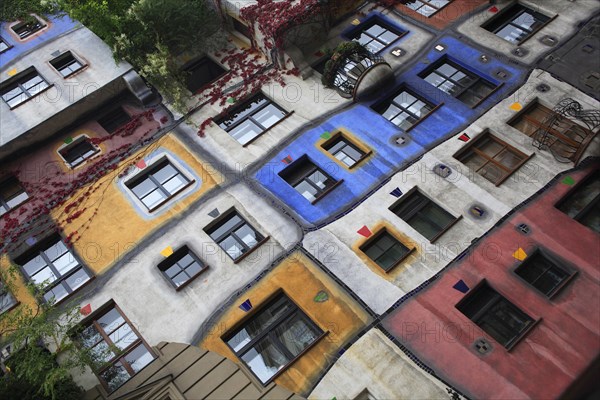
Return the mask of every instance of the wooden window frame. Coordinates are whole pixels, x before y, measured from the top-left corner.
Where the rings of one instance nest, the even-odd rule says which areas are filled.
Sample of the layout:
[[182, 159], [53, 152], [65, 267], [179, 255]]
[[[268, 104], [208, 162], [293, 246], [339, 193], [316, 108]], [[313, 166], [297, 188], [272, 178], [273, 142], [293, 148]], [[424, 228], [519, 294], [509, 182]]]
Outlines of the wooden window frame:
[[[577, 273], [574, 269], [566, 265], [566, 263], [555, 256], [537, 247], [534, 251], [529, 254], [526, 259], [521, 262], [513, 271], [514, 274], [528, 286], [532, 288], [542, 295], [549, 299], [553, 298], [574, 278]], [[538, 279], [553, 268], [562, 272], [565, 276], [552, 290], [546, 293], [536, 286], [535, 283]], [[529, 267], [535, 261], [537, 257], [543, 258], [550, 266], [532, 282], [524, 278], [519, 272]]]
[[[158, 264], [158, 268], [161, 273], [169, 282], [177, 292], [184, 288], [205, 271], [210, 267], [203, 262], [202, 262], [198, 256], [186, 245], [178, 249], [174, 253]], [[181, 273], [185, 273], [189, 278], [179, 286], [176, 285], [172, 278], [170, 278], [165, 271], [176, 264], [180, 267]], [[188, 254], [190, 257], [202, 267], [196, 274], [190, 276], [186, 270], [189, 265], [185, 268], [181, 268], [179, 261]]]
[[[382, 228], [376, 232], [362, 244], [360, 245], [359, 249], [374, 263], [386, 273], [388, 273], [394, 269], [410, 256], [415, 250], [415, 246], [410, 248], [403, 243], [394, 235], [386, 228]], [[406, 251], [401, 258], [397, 260], [394, 264], [387, 269], [382, 266], [375, 260], [368, 256], [366, 251], [372, 246], [376, 244], [374, 243], [384, 235], [387, 235], [397, 242], [393, 245], [400, 244]], [[389, 247], [386, 252], [390, 250]]]

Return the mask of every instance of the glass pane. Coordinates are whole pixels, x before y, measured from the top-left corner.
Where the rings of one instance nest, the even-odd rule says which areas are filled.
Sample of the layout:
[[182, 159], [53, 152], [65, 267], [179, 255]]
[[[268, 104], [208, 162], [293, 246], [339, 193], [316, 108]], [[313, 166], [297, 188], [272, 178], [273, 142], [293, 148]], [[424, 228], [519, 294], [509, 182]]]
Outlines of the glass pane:
[[21, 94], [13, 98], [8, 99], [6, 100], [9, 107], [14, 107], [24, 102], [28, 99], [28, 97], [25, 93], [21, 93]]
[[331, 180], [323, 173], [322, 172], [317, 170], [306, 178], [309, 180], [317, 186], [322, 189], [324, 189], [329, 185]]
[[402, 129], [407, 129], [414, 125], [414, 123], [418, 121], [417, 119], [405, 112], [402, 112], [396, 117], [391, 121], [393, 123]]
[[516, 168], [519, 163], [523, 161], [525, 157], [524, 157], [507, 149], [502, 151], [494, 157], [494, 160], [511, 169]]
[[186, 185], [188, 182], [186, 178], [182, 175], [180, 174], [175, 176], [168, 181], [163, 184], [163, 187], [172, 195], [174, 194]]
[[386, 31], [385, 33], [380, 36], [379, 35], [379, 40], [383, 41], [384, 43], [389, 44], [396, 40], [398, 37], [399, 36], [390, 31]]
[[137, 373], [148, 364], [153, 361], [154, 357], [152, 355], [142, 343], [133, 350], [125, 356], [125, 360], [129, 363], [132, 369]]
[[90, 349], [90, 355], [95, 366], [98, 367], [112, 359], [115, 355], [110, 349], [108, 345], [104, 340], [97, 344], [97, 345]]
[[434, 72], [433, 72], [424, 78], [424, 80], [436, 87], [440, 87], [446, 80], [445, 78], [439, 75]]
[[183, 268], [184, 268], [193, 263], [194, 262], [195, 262], [194, 258], [189, 254], [187, 254], [181, 258], [178, 262], [179, 265]]
[[380, 35], [386, 31], [386, 29], [382, 27], [377, 24], [373, 24], [373, 26], [372, 26], [365, 31], [367, 33], [371, 36], [374, 37], [376, 37]]
[[414, 216], [414, 217], [407, 221], [410, 225], [422, 235], [428, 239], [431, 239], [437, 235], [440, 231], [438, 227], [434, 225], [426, 219], [423, 218], [418, 215]]
[[530, 31], [534, 29], [534, 24], [535, 26], [537, 21], [536, 18], [529, 12], [524, 12], [516, 18], [512, 20], [512, 23], [520, 27]]
[[457, 74], [458, 70], [450, 64], [444, 63], [444, 64], [437, 68], [435, 70], [446, 77], [452, 77], [456, 72]]
[[234, 128], [229, 132], [231, 136], [243, 145], [247, 143], [261, 133], [262, 133], [262, 129], [250, 120], [246, 120], [239, 125]]
[[270, 104], [264, 108], [255, 114], [254, 114], [253, 118], [265, 128], [269, 128], [285, 116], [285, 113], [274, 105]]
[[98, 319], [98, 323], [103, 330], [108, 334], [115, 330], [120, 325], [125, 322], [125, 321], [121, 315], [117, 310], [118, 309], [113, 308], [107, 313]]
[[172, 165], [168, 164], [163, 167], [157, 171], [152, 174], [159, 183], [163, 184], [172, 177], [178, 173], [176, 169], [175, 169]]
[[35, 274], [41, 269], [47, 266], [47, 265], [43, 258], [39, 255], [38, 255], [23, 265], [23, 268], [29, 276], [31, 276]]
[[236, 230], [235, 234], [250, 248], [253, 248], [261, 238], [251, 227], [246, 224]]
[[450, 214], [440, 207], [432, 202], [430, 202], [422, 209], [421, 213], [427, 216], [427, 218], [431, 220], [440, 227], [445, 227], [452, 222], [455, 218]]
[[215, 240], [219, 238], [223, 235], [229, 232], [233, 229], [235, 225], [239, 224], [242, 220], [237, 214], [233, 214], [229, 219], [225, 221], [216, 229], [210, 234], [211, 238], [215, 239]]
[[243, 361], [244, 361], [263, 383], [267, 382], [273, 375], [290, 361], [283, 353], [265, 339], [259, 342], [256, 346], [241, 357]]
[[79, 264], [73, 255], [69, 251], [62, 256], [58, 259], [53, 262], [54, 267], [57, 269], [61, 276], [66, 274], [66, 273], [79, 266]]
[[496, 35], [503, 39], [513, 43], [518, 43], [526, 37], [528, 33], [525, 31], [515, 26], [508, 24], [497, 32]]
[[295, 316], [290, 320], [288, 320], [278, 326], [275, 330], [275, 335], [291, 354], [294, 358], [296, 356], [317, 339], [319, 333], [314, 330], [312, 326], [307, 324], [300, 316]]
[[128, 373], [120, 362], [118, 362], [109, 368], [101, 374], [102, 379], [106, 382], [109, 388], [109, 391], [114, 391], [129, 379], [130, 377]]
[[179, 265], [177, 263], [166, 270], [165, 273], [169, 278], [173, 278], [176, 275], [181, 272], [181, 269]]
[[235, 260], [239, 257], [245, 252], [245, 248], [234, 238], [231, 236], [229, 236], [219, 243], [220, 247], [229, 254], [230, 257]]
[[116, 347], [123, 350], [135, 342], [138, 338], [132, 330], [128, 323], [126, 323], [109, 335], [109, 337]]
[[147, 178], [133, 187], [131, 189], [135, 195], [139, 198], [143, 197], [152, 191], [156, 189], [156, 184], [149, 179]]
[[364, 44], [370, 52], [374, 53], [374, 54], [379, 52], [385, 48], [384, 44], [375, 39], [374, 39]]
[[7, 204], [9, 208], [13, 208], [17, 206], [29, 198], [28, 194], [26, 192], [22, 192], [11, 199], [6, 201]]
[[390, 120], [394, 117], [401, 111], [398, 107], [393, 104], [390, 104], [390, 105], [385, 111], [382, 115], [384, 117], [389, 120]]
[[55, 275], [49, 267], [45, 267], [31, 277], [32, 281], [36, 284], [43, 284], [41, 283], [48, 284], [54, 282], [56, 279]]
[[148, 195], [144, 198], [142, 200], [143, 204], [149, 209], [151, 209], [155, 207], [167, 199], [167, 197], [161, 190], [157, 189], [156, 190]]
[[197, 262], [195, 262], [186, 268], [186, 273], [191, 277], [192, 277], [197, 274], [202, 270], [202, 266]]
[[89, 348], [102, 339], [102, 337], [93, 324], [83, 329], [79, 336], [79, 340], [83, 347]]
[[36, 85], [28, 89], [29, 94], [32, 96], [34, 96], [49, 86], [48, 85], [44, 80]]
[[64, 282], [70, 287], [71, 291], [74, 291], [88, 281], [89, 281], [90, 277], [86, 271], [83, 268], [73, 274], [68, 278]]
[[304, 197], [311, 202], [315, 200], [317, 195], [317, 189], [308, 183], [304, 181], [301, 182], [295, 186], [295, 189]]
[[181, 271], [178, 275], [175, 276], [171, 279], [177, 288], [186, 282], [187, 282], [189, 278], [187, 274], [186, 273], [180, 270], [178, 271]]
[[423, 15], [427, 17], [428, 17], [434, 14], [437, 10], [434, 8], [427, 5], [425, 5], [419, 9], [418, 12]]
[[403, 91], [394, 98], [394, 102], [406, 109], [407, 108], [417, 100], [414, 96], [407, 92]]
[[44, 296], [45, 300], [50, 302], [51, 301], [57, 302], [69, 295], [68, 294], [67, 290], [65, 288], [62, 283], [61, 283], [56, 286], [44, 294]]
[[42, 78], [38, 75], [36, 75], [31, 77], [24, 82], [22, 84], [25, 89], [29, 89], [42, 82]]

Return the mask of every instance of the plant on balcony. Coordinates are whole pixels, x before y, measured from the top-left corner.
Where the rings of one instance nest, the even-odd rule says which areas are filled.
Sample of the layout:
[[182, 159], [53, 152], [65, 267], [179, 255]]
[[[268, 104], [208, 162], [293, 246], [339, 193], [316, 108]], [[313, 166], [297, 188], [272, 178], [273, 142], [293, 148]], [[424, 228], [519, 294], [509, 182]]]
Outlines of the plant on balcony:
[[338, 73], [339, 69], [343, 67], [351, 55], [356, 55], [360, 57], [367, 57], [371, 55], [367, 48], [361, 44], [355, 41], [348, 42], [344, 42], [338, 45], [334, 50], [329, 61], [325, 65], [324, 71], [322, 77], [322, 83], [327, 87], [333, 87], [333, 83], [336, 75]]

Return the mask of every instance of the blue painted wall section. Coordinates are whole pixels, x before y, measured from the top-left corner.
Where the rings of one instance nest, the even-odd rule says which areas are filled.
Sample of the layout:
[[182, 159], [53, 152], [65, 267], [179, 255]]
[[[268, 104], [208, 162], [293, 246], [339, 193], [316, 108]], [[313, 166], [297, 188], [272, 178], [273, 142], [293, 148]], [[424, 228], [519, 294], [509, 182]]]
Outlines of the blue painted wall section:
[[19, 40], [16, 35], [9, 26], [13, 23], [11, 22], [0, 22], [0, 35], [5, 43], [13, 47], [0, 54], [0, 68], [4, 67], [15, 59], [28, 51], [33, 49], [46, 41], [50, 40], [78, 26], [78, 22], [71, 20], [68, 16], [58, 17], [42, 17], [47, 26], [44, 30], [32, 37], [23, 40]]
[[[356, 105], [335, 115], [317, 127], [308, 130], [278, 154], [257, 172], [256, 177], [259, 182], [293, 209], [307, 222], [315, 224], [340, 213], [363, 197], [386, 177], [408, 165], [421, 155], [453, 135], [473, 121], [487, 109], [513, 91], [524, 77], [525, 70], [492, 58], [486, 63], [479, 61], [480, 51], [470, 47], [455, 38], [447, 36], [432, 45], [432, 49], [415, 65], [396, 79], [396, 84], [388, 92], [380, 92], [370, 100]], [[473, 109], [458, 100], [427, 83], [417, 75], [445, 55], [466, 68], [495, 84], [503, 84], [494, 94]], [[396, 126], [371, 109], [372, 105], [395, 93], [402, 84], [434, 105], [444, 104], [406, 134]], [[280, 161], [288, 156], [296, 160], [306, 154], [318, 166], [335, 179], [345, 181], [313, 205], [278, 175], [288, 165]], [[317, 143], [321, 141], [321, 136], [325, 131], [333, 133], [340, 128], [345, 129], [374, 153], [360, 164], [349, 170], [334, 162]], [[405, 145], [399, 147], [392, 140], [400, 134], [409, 139]], [[507, 78], [503, 80], [495, 76], [499, 68], [509, 73]], [[445, 50], [440, 52], [434, 49], [437, 44], [445, 45]]]

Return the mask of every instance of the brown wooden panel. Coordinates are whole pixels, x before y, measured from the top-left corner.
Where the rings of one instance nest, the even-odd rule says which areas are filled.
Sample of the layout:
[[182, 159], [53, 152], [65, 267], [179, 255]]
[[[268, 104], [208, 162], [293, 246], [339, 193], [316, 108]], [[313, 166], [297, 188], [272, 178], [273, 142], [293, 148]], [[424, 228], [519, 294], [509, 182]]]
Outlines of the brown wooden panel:
[[264, 394], [263, 395], [260, 399], [261, 400], [286, 400], [292, 397], [293, 393], [286, 389], [280, 386], [274, 386], [270, 391]]
[[207, 399], [211, 400], [215, 400], [230, 399], [243, 390], [247, 386], [251, 384], [247, 376], [239, 369], [235, 374], [229, 377], [226, 381], [222, 382], [220, 386], [206, 397]]
[[224, 358], [216, 353], [208, 352], [205, 356], [199, 359], [192, 365], [174, 380], [174, 382], [181, 392], [185, 392], [194, 385], [224, 360]]
[[263, 393], [253, 384], [250, 384], [233, 398], [232, 400], [258, 400]]
[[223, 362], [214, 368], [199, 381], [187, 390], [184, 393], [187, 398], [196, 399], [204, 399], [212, 392], [219, 387], [233, 375], [237, 372], [237, 368], [233, 368], [230, 364]]

